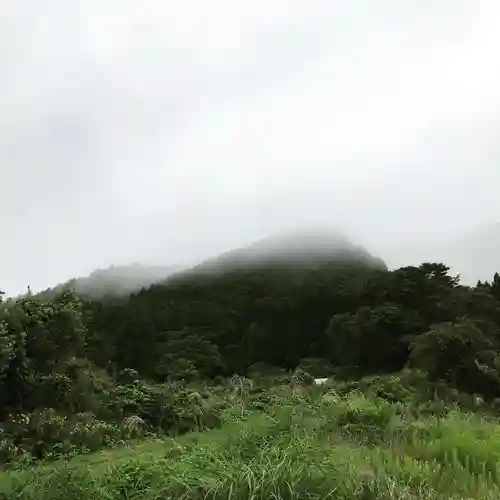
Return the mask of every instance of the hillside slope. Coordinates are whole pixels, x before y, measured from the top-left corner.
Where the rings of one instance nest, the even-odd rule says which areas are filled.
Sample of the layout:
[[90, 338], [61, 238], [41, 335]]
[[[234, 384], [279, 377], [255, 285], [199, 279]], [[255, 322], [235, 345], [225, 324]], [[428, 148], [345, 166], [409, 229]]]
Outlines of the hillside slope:
[[217, 257], [205, 261], [194, 267], [191, 271], [214, 273], [229, 270], [262, 267], [289, 267], [308, 268], [320, 266], [330, 263], [354, 263], [365, 264], [372, 267], [386, 269], [385, 263], [379, 258], [374, 257], [364, 248], [353, 243], [339, 232], [329, 230], [312, 228], [280, 234], [265, 238], [245, 247], [229, 251]]
[[[203, 360], [197, 368], [202, 375], [243, 372], [256, 361], [287, 368], [295, 367], [303, 357], [321, 357], [327, 346], [326, 329], [333, 314], [355, 311], [367, 280], [373, 275], [386, 272], [385, 263], [335, 233], [301, 231], [265, 239], [247, 247], [226, 253], [131, 296], [115, 307], [99, 304], [94, 305], [92, 329], [100, 340], [94, 349], [100, 364], [104, 357], [115, 356], [119, 365], [137, 370], [155, 377], [159, 370], [170, 370], [173, 365], [170, 358], [175, 355], [185, 360], [203, 353]], [[152, 362], [154, 352], [167, 352], [159, 356]], [[111, 354], [106, 354], [103, 344], [107, 344]]]
[[49, 296], [55, 294], [64, 289], [73, 289], [80, 295], [85, 298], [96, 299], [109, 296], [124, 296], [150, 286], [155, 283], [163, 281], [180, 270], [180, 266], [150, 266], [139, 264], [131, 264], [133, 265], [114, 266], [104, 269], [100, 269], [96, 270], [86, 277], [75, 278], [43, 292], [39, 295]]

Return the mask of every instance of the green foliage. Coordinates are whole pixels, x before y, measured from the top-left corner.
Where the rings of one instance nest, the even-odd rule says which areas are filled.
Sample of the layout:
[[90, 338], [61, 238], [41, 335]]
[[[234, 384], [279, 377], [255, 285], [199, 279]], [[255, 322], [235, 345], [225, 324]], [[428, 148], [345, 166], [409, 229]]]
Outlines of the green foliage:
[[[217, 272], [183, 275], [119, 301], [106, 300], [85, 304], [91, 348], [87, 351], [89, 357], [102, 366], [102, 352], [107, 353], [119, 369], [133, 368], [146, 378], [188, 380], [235, 373], [256, 373], [255, 366], [270, 366], [286, 371], [294, 370], [306, 358], [325, 358], [325, 370], [332, 371], [327, 365], [332, 364], [336, 373], [369, 374], [399, 371], [409, 362], [410, 340], [426, 332], [435, 323], [455, 321], [466, 314], [490, 337], [495, 337], [500, 326], [500, 303], [492, 293], [493, 285], [483, 284], [473, 289], [458, 285], [458, 277], [449, 276], [447, 265], [436, 263], [425, 263], [419, 266], [408, 266], [391, 272], [365, 262], [340, 261], [311, 266], [262, 265]], [[305, 369], [317, 373], [321, 367]]]
[[163, 378], [172, 374], [169, 366], [174, 359], [181, 358], [191, 361], [202, 377], [220, 374], [244, 373], [257, 362], [287, 370], [295, 368], [302, 358], [324, 356], [327, 345], [325, 329], [333, 313], [356, 310], [367, 276], [376, 271], [366, 263], [328, 263], [316, 268], [273, 267], [242, 269], [219, 274], [182, 276], [119, 301], [86, 304], [89, 314], [89, 327], [94, 342], [99, 344], [99, 349], [91, 353], [92, 359], [101, 364], [100, 350], [111, 354], [119, 368], [136, 368], [143, 376]]
[[[217, 413], [211, 405], [193, 401], [187, 388], [144, 381], [137, 370], [126, 368], [118, 372], [116, 380], [113, 374], [97, 367], [84, 356], [88, 353], [86, 315], [78, 298], [71, 293], [65, 292], [51, 300], [28, 296], [1, 308], [0, 315], [0, 452], [4, 463], [27, 462], [34, 459], [47, 459], [79, 452], [83, 453], [111, 445], [122, 439], [131, 439], [150, 433], [178, 432], [218, 425]], [[174, 356], [170, 364], [172, 378], [187, 377], [187, 373], [181, 369], [183, 346], [187, 354], [203, 369], [220, 361], [217, 350], [207, 341], [192, 336], [172, 335], [168, 347]], [[186, 360], [191, 368], [190, 375], [197, 372], [191, 361]]]
[[322, 378], [331, 376], [334, 372], [334, 368], [329, 360], [324, 358], [303, 358], [297, 368], [311, 375], [316, 378]]
[[299, 367], [293, 372], [292, 377], [292, 383], [297, 386], [305, 386], [312, 385], [314, 382], [314, 377], [309, 373], [302, 369], [302, 368]]
[[359, 440], [368, 440], [371, 442], [376, 442], [383, 438], [387, 432], [391, 424], [395, 421], [397, 412], [397, 407], [388, 403], [384, 400], [380, 399], [370, 399], [360, 392], [354, 391], [349, 393], [336, 402], [334, 411], [336, 424], [341, 432], [346, 432], [349, 436], [353, 436]]
[[168, 332], [159, 334], [159, 339], [167, 339], [156, 344], [158, 360], [155, 374], [161, 378], [169, 377], [172, 378], [186, 378], [191, 379], [195, 378], [199, 375], [208, 376], [218, 372], [221, 368], [221, 357], [217, 346], [188, 329], [184, 329], [180, 331]]
[[362, 373], [391, 372], [401, 369], [406, 362], [408, 347], [407, 336], [417, 331], [420, 325], [420, 320], [417, 312], [404, 310], [401, 306], [394, 304], [385, 304], [378, 307], [363, 307], [357, 310], [355, 314], [350, 313], [335, 315], [328, 326], [327, 333], [329, 339], [332, 359], [337, 366], [355, 367]]
[[456, 387], [470, 393], [477, 392], [494, 396], [500, 388], [498, 356], [493, 340], [480, 330], [473, 320], [465, 318], [453, 323], [443, 323], [435, 325], [427, 332], [419, 336], [413, 341], [411, 357], [411, 363], [423, 370], [433, 379], [442, 379]]
[[28, 461], [41, 458], [51, 459], [70, 454], [94, 451], [118, 442], [121, 437], [120, 428], [116, 425], [98, 420], [93, 414], [85, 413], [79, 413], [69, 416], [59, 413], [54, 408], [36, 410], [29, 414], [23, 413], [12, 416], [1, 429], [1, 441], [0, 452], [3, 463], [19, 461]]
[[79, 299], [68, 291], [50, 302], [45, 302], [39, 298], [31, 297], [20, 300], [10, 307], [0, 311], [0, 348], [2, 396], [1, 411], [5, 411], [6, 407], [27, 404], [32, 407], [36, 405], [33, 399], [41, 386], [46, 387], [51, 384], [58, 396], [62, 395], [58, 392], [65, 384], [64, 376], [55, 375], [72, 359], [82, 354], [84, 350], [86, 332]]
[[162, 359], [157, 369], [157, 375], [170, 380], [181, 380], [192, 381], [200, 378], [200, 374], [195, 365], [191, 360], [181, 357], [176, 357], [168, 355], [165, 355]]
[[8, 372], [11, 362], [15, 358], [16, 350], [16, 344], [13, 336], [9, 334], [8, 327], [5, 321], [0, 321], [0, 383], [3, 382]]
[[[295, 452], [286, 456], [281, 439], [296, 427], [296, 410], [301, 412], [301, 425], [322, 421], [331, 433], [364, 446], [423, 432], [414, 421], [410, 426], [408, 419], [448, 418], [451, 409], [460, 407], [476, 413], [496, 415], [499, 402], [490, 404], [500, 391], [500, 277], [472, 288], [461, 286], [444, 264], [426, 263], [390, 271], [370, 261], [344, 259], [298, 266], [271, 263], [217, 272], [186, 274], [128, 296], [83, 301], [72, 291], [34, 296], [0, 302], [0, 456], [6, 464], [28, 463], [83, 453], [139, 439], [206, 431], [225, 423], [255, 418], [256, 410], [280, 423], [251, 444], [247, 442], [242, 472], [227, 468], [238, 479], [218, 478], [199, 484], [195, 492], [214, 493], [205, 484], [216, 484], [221, 496], [238, 487], [242, 494], [283, 494], [286, 481], [323, 493], [324, 478], [311, 478]], [[270, 453], [274, 475], [263, 469], [264, 451], [256, 451], [268, 437], [276, 438], [276, 447]], [[364, 482], [367, 496], [386, 490], [376, 480]], [[121, 471], [118, 476], [141, 482], [136, 470]], [[315, 387], [313, 377], [331, 377], [327, 386]], [[426, 467], [412, 463], [407, 472], [409, 476]], [[311, 432], [319, 434], [323, 443], [323, 430], [316, 426]], [[297, 435], [290, 448], [304, 444]], [[180, 484], [165, 486], [178, 493]], [[244, 481], [256, 482], [250, 490]]]
[[[118, 447], [105, 454], [101, 453], [0, 474], [0, 495], [7, 500], [53, 500], [63, 498], [91, 499], [101, 497], [111, 500], [127, 498], [216, 499], [274, 498], [284, 500], [303, 498], [317, 499], [402, 500], [496, 500], [500, 494], [500, 470], [497, 457], [500, 452], [500, 432], [497, 420], [451, 408], [441, 416], [415, 414], [413, 404], [409, 408], [372, 395], [350, 390], [332, 400], [311, 395], [298, 400], [290, 391], [274, 387], [280, 394], [264, 412], [249, 412], [240, 417], [232, 411], [219, 429], [186, 435], [176, 439], [146, 440], [133, 446]], [[326, 395], [344, 390], [340, 385], [325, 389]], [[387, 377], [376, 384], [392, 383]], [[406, 371], [408, 380], [414, 375]]]
[[266, 365], [268, 364], [262, 362], [258, 362], [250, 366], [247, 371], [249, 376], [253, 378], [266, 377], [277, 377], [285, 375], [286, 371], [282, 368], [274, 366]]

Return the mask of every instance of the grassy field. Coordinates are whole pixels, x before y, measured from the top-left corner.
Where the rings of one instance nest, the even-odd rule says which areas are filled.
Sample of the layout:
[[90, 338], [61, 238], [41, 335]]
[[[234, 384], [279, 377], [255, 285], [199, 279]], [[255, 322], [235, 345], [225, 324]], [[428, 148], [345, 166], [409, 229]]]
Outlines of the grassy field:
[[144, 441], [132, 445], [27, 468], [20, 468], [0, 473], [0, 498], [25, 500], [86, 499], [263, 499], [357, 499], [361, 500], [404, 499], [457, 499], [498, 500], [500, 496], [500, 427], [494, 416], [462, 410], [450, 404], [426, 408], [404, 401], [389, 401], [371, 393], [351, 390], [340, 393], [332, 386], [299, 392], [285, 387], [269, 389], [267, 396], [273, 402], [258, 410], [251, 400], [242, 399], [223, 411], [221, 427], [178, 437]]

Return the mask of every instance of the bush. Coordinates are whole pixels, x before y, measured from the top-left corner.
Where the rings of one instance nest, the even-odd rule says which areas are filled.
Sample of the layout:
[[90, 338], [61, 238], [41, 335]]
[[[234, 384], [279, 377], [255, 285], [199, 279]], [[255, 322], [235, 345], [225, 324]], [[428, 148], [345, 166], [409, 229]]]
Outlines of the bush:
[[165, 386], [152, 385], [145, 382], [136, 380], [135, 382], [125, 385], [119, 385], [115, 387], [109, 396], [109, 400], [107, 404], [107, 408], [108, 417], [121, 422], [126, 418], [132, 416], [140, 417], [149, 426], [153, 429], [167, 431], [173, 427], [175, 422], [175, 413], [173, 409], [175, 397]]
[[433, 325], [427, 332], [416, 337], [413, 342], [410, 360], [412, 364], [427, 373], [431, 380], [443, 380], [458, 389], [471, 394], [477, 392], [494, 398], [500, 389], [500, 377], [498, 373], [499, 364], [492, 339], [485, 334], [473, 320], [465, 318], [453, 323], [442, 323]]
[[298, 369], [310, 374], [315, 378], [322, 378], [331, 376], [334, 372], [333, 366], [331, 364], [328, 359], [320, 358], [306, 358], [301, 360], [301, 361], [297, 368]]
[[285, 370], [279, 367], [274, 366], [261, 362], [252, 364], [247, 371], [249, 377], [255, 378], [268, 377], [277, 377], [282, 376], [286, 374]]
[[376, 441], [383, 437], [389, 427], [396, 417], [396, 408], [383, 400], [369, 398], [358, 392], [352, 392], [347, 395], [338, 402], [334, 408], [335, 422], [340, 428], [357, 437], [366, 439], [370, 441]]
[[5, 463], [17, 461], [24, 456], [31, 456], [37, 459], [51, 459], [78, 452], [83, 453], [96, 450], [120, 441], [121, 431], [119, 427], [99, 420], [91, 413], [78, 414], [69, 417], [50, 408], [35, 411], [29, 414], [22, 414], [12, 415], [2, 429], [1, 452]]

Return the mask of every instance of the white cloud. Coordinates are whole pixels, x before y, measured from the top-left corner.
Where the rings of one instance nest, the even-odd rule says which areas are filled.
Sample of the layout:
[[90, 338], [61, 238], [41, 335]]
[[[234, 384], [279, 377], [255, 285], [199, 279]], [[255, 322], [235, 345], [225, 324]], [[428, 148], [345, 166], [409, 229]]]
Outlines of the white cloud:
[[438, 231], [446, 219], [450, 230], [481, 223], [500, 208], [492, 186], [498, 184], [500, 64], [495, 50], [500, 41], [500, 4], [495, 0], [427, 0], [417, 1], [319, 0], [229, 1], [91, 0], [42, 2], [25, 0], [0, 7], [7, 28], [0, 32], [0, 59], [7, 75], [0, 84], [0, 126], [2, 225], [22, 232], [23, 238], [10, 238], [0, 251], [0, 271], [10, 289], [17, 289], [31, 279], [43, 285], [107, 262], [131, 260], [146, 255], [164, 255], [167, 244], [172, 261], [203, 256], [297, 222], [339, 222], [362, 234], [404, 234], [410, 224], [419, 235]]

